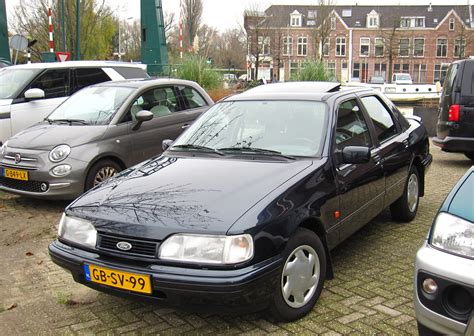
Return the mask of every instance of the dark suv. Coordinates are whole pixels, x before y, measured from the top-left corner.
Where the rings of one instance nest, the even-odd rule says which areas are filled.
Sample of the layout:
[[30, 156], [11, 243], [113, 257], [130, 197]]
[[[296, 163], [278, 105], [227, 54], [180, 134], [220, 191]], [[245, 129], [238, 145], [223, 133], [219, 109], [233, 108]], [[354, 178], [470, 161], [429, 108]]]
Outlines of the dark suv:
[[454, 61], [450, 66], [443, 86], [443, 90], [439, 106], [439, 112], [437, 126], [437, 136], [433, 138], [434, 144], [440, 147], [443, 151], [464, 153], [468, 158], [474, 161], [474, 87], [473, 83], [474, 77], [474, 60], [469, 60]]

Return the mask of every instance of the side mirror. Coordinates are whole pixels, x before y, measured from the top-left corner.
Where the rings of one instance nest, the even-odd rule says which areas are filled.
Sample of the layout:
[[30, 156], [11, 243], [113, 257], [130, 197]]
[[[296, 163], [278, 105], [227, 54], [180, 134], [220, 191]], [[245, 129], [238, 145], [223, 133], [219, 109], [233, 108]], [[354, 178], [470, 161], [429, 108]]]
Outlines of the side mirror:
[[342, 162], [348, 164], [366, 163], [369, 162], [371, 156], [370, 149], [369, 147], [361, 146], [348, 146], [342, 149]]
[[142, 123], [149, 120], [153, 119], [154, 116], [152, 112], [145, 110], [141, 110], [143, 111], [139, 111], [135, 116], [137, 123], [134, 125], [133, 130], [135, 130], [139, 129]]
[[173, 142], [174, 141], [170, 139], [166, 139], [162, 141], [162, 147], [163, 151], [166, 151], [170, 146], [171, 148], [171, 146]]
[[36, 88], [32, 88], [25, 91], [24, 96], [27, 100], [40, 99], [45, 97], [45, 93], [42, 89]]

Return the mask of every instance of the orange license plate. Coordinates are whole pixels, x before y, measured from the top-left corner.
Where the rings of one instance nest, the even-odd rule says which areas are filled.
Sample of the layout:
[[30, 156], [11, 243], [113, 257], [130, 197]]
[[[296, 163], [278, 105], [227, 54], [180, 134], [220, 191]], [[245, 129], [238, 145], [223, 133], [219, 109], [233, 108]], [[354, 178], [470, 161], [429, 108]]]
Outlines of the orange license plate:
[[89, 281], [114, 287], [131, 291], [148, 294], [152, 293], [151, 281], [149, 275], [137, 274], [97, 266], [88, 264], [84, 264], [83, 267], [85, 274], [86, 280]]
[[13, 169], [7, 168], [3, 168], [3, 173], [2, 175], [7, 178], [19, 180], [28, 181], [28, 171]]

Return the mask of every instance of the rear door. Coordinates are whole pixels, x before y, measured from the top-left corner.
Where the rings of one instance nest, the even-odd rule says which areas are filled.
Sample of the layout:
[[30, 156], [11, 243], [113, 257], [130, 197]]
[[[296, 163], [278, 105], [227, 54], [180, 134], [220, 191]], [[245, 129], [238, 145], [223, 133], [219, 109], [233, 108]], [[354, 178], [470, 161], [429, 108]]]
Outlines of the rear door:
[[204, 112], [209, 108], [209, 104], [201, 94], [196, 90], [190, 86], [180, 85], [176, 87], [178, 96], [183, 106], [183, 117], [186, 121], [184, 125], [184, 129], [186, 128], [196, 119]]
[[77, 68], [72, 71], [72, 92], [71, 94], [76, 92], [85, 87], [110, 80], [109, 76], [100, 68]]
[[396, 200], [402, 195], [408, 175], [408, 171], [412, 160], [412, 155], [409, 146], [409, 136], [408, 131], [403, 131], [401, 127], [392, 114], [390, 109], [386, 106], [384, 101], [377, 94], [372, 94], [360, 97], [361, 102], [364, 109], [371, 121], [370, 125], [372, 129], [380, 159], [381, 164], [385, 178], [385, 194], [384, 207], [388, 206]]
[[[336, 177], [340, 203], [340, 221], [337, 225], [341, 240], [345, 239], [377, 215], [383, 209], [385, 185], [383, 172], [380, 162], [380, 156], [377, 149], [374, 145], [368, 123], [358, 100], [354, 98], [338, 102], [337, 112], [338, 116], [334, 139], [334, 154], [336, 165]], [[339, 153], [347, 146], [363, 146], [371, 148], [371, 157], [368, 163], [354, 164], [345, 164], [341, 162]]]

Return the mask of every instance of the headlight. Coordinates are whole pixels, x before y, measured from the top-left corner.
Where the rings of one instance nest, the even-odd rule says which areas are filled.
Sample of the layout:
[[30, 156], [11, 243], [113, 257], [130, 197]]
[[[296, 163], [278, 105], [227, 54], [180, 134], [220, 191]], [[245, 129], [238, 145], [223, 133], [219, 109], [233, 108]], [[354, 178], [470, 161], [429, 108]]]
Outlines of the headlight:
[[170, 260], [195, 263], [220, 264], [233, 264], [243, 262], [252, 258], [253, 254], [253, 241], [251, 236], [247, 234], [242, 235], [230, 236], [195, 235], [187, 234], [176, 234], [165, 240], [161, 245], [159, 252], [159, 257], [164, 260]]
[[72, 167], [70, 165], [66, 164], [60, 164], [62, 165], [55, 166], [50, 172], [51, 175], [57, 177], [62, 177], [66, 176], [72, 171]]
[[97, 237], [97, 232], [93, 225], [88, 221], [86, 220], [68, 216], [63, 213], [60, 222], [58, 230], [58, 236], [64, 239], [77, 244], [86, 246], [91, 248], [95, 248]]
[[56, 163], [61, 161], [67, 158], [70, 153], [71, 148], [67, 145], [64, 144], [62, 145], [57, 146], [50, 151], [49, 156], [49, 160]]
[[447, 213], [441, 212], [436, 218], [431, 237], [431, 245], [440, 249], [456, 254], [472, 258], [474, 257], [474, 224], [470, 222]]
[[0, 155], [3, 155], [6, 151], [8, 141], [4, 141], [6, 142], [4, 143], [3, 144], [0, 148]]

